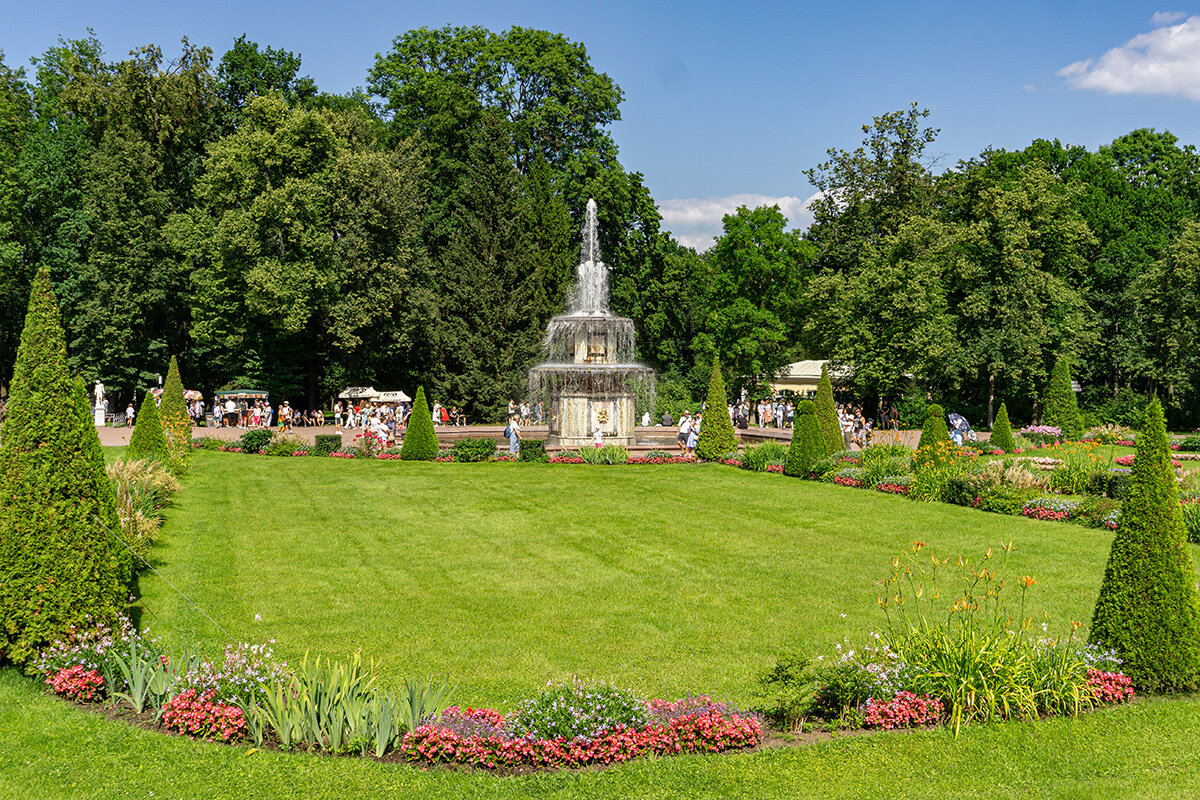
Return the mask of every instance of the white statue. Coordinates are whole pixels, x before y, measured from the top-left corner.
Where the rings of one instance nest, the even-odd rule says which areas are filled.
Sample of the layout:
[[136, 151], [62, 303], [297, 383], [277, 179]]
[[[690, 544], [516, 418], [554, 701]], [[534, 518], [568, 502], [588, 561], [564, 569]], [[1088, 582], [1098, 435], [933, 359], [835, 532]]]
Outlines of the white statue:
[[102, 407], [105, 397], [104, 385], [98, 378], [95, 382], [94, 391], [95, 407]]

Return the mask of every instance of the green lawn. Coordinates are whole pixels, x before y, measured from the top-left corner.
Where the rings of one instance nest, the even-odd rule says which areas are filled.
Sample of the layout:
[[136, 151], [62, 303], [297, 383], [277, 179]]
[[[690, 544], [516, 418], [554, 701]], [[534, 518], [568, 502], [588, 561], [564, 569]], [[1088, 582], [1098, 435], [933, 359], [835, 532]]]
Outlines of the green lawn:
[[[785, 647], [824, 651], [847, 635], [854, 640], [883, 623], [873, 582], [886, 573], [889, 556], [918, 539], [942, 555], [979, 552], [1010, 538], [1017, 544], [1006, 573], [1037, 577], [1030, 604], [1050, 611], [1053, 630], [1089, 618], [1112, 535], [1074, 525], [1033, 521], [717, 466], [606, 467], [509, 464], [412, 464], [256, 457], [201, 452], [164, 529], [155, 564], [167, 581], [148, 573], [141, 579], [143, 622], [159, 633], [198, 640], [215, 653], [227, 639], [175, 590], [190, 597], [236, 639], [275, 639], [278, 653], [292, 661], [308, 650], [338, 657], [362, 650], [388, 677], [449, 673], [459, 685], [456, 701], [507, 708], [548, 680], [578, 675], [608, 679], [656, 697], [703, 690], [746, 702], [755, 676]], [[969, 727], [957, 741], [944, 731], [851, 738], [779, 751], [636, 762], [609, 770], [509, 778], [433, 771], [349, 759], [257, 753], [145, 732], [69, 707], [10, 670], [0, 672], [0, 797], [341, 797], [347, 795], [402, 797], [1129, 797], [1192, 797], [1199, 768], [1200, 704], [1192, 700], [1155, 700], [1066, 720]]]

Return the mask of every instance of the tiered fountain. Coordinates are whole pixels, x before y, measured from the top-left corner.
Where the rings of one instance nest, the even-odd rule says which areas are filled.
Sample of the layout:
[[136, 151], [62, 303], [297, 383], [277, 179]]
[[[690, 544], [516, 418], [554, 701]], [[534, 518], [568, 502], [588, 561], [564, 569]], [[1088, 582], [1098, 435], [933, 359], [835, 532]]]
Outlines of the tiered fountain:
[[591, 445], [597, 426], [603, 431], [605, 443], [629, 446], [634, 445], [635, 399], [638, 395], [653, 397], [654, 374], [652, 369], [633, 362], [635, 333], [632, 319], [612, 315], [608, 310], [608, 268], [600, 259], [595, 199], [588, 201], [582, 234], [581, 261], [577, 268], [577, 281], [569, 300], [569, 313], [553, 317], [549, 322], [545, 344], [550, 361], [534, 366], [530, 372], [530, 395], [536, 398], [549, 397], [549, 422], [548, 445], [571, 448]]

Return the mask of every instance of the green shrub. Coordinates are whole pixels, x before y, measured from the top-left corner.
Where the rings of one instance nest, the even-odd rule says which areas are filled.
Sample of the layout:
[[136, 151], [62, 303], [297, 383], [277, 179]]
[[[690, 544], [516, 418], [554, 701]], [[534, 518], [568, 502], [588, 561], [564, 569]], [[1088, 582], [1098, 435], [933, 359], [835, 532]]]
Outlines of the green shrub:
[[272, 439], [273, 434], [271, 430], [265, 429], [252, 429], [244, 432], [239, 439], [239, 446], [244, 453], [260, 453], [266, 450]]
[[1083, 426], [1076, 396], [1073, 390], [1069, 361], [1065, 356], [1060, 356], [1056, 362], [1051, 375], [1043, 405], [1042, 424], [1060, 428], [1065, 438], [1076, 441], [1082, 436]]
[[826, 445], [826, 453], [832, 453], [842, 450], [845, 446], [841, 424], [837, 415], [831, 382], [826, 364], [822, 364], [821, 373], [816, 394], [816, 402], [818, 422], [821, 433]]
[[915, 392], [903, 397], [898, 406], [900, 427], [906, 430], [911, 430], [922, 426], [928, 415], [928, 402], [923, 394]]
[[718, 358], [714, 359], [712, 374], [710, 380], [706, 406], [696, 447], [696, 457], [705, 460], [719, 460], [725, 453], [738, 450], [738, 444], [728, 412], [728, 400]]
[[135, 419], [135, 425], [126, 449], [126, 457], [132, 460], [151, 459], [166, 464], [170, 455], [166, 438], [161, 424], [157, 407], [153, 395], [146, 391], [138, 414]]
[[801, 731], [805, 719], [812, 711], [816, 693], [819, 687], [812, 659], [792, 652], [779, 657], [773, 667], [760, 675], [756, 695], [758, 701], [755, 708], [782, 730], [792, 732]]
[[768, 441], [759, 445], [748, 447], [741, 453], [741, 463], [744, 468], [754, 471], [765, 472], [769, 466], [782, 463], [786, 458], [788, 450], [783, 445], [775, 441]]
[[1179, 450], [1186, 452], [1200, 452], [1200, 435], [1190, 435], [1182, 439], [1179, 444]]
[[309, 455], [321, 457], [326, 457], [331, 453], [336, 451], [342, 446], [342, 436], [339, 434], [317, 434], [314, 439], [314, 443]]
[[617, 445], [605, 445], [599, 448], [581, 448], [576, 454], [588, 464], [609, 465], [624, 464], [628, 462], [628, 452], [625, 447]]
[[902, 456], [892, 456], [880, 458], [865, 459], [861, 460], [863, 480], [866, 486], [873, 488], [886, 478], [893, 478], [899, 476], [911, 474], [911, 452], [904, 448], [910, 455]]
[[1038, 490], [1005, 486], [995, 486], [980, 496], [979, 508], [984, 511], [1014, 516], [1021, 516], [1023, 507], [1026, 503], [1038, 494]]
[[432, 461], [437, 455], [439, 448], [432, 421], [431, 411], [426, 399], [423, 386], [418, 388], [401, 449], [401, 459], [408, 461]]
[[95, 621], [113, 621], [125, 598], [125, 583], [132, 576], [129, 552], [113, 537], [120, 529], [113, 486], [108, 478], [88, 396], [81, 382], [72, 378], [67, 366], [65, 338], [47, 268], [41, 268], [35, 276], [14, 365], [7, 410], [0, 437], [0, 658], [22, 664], [39, 648], [62, 636], [72, 625], [83, 625], [89, 616]]
[[[815, 462], [810, 469], [810, 474], [816, 479], [820, 479], [828, 474], [850, 466], [858, 466], [861, 451], [840, 451], [824, 457]], [[786, 471], [786, 460], [785, 462], [785, 473]]]
[[310, 447], [307, 442], [297, 436], [281, 434], [271, 439], [263, 452], [266, 456], [283, 457], [288, 457], [299, 451], [308, 452]]
[[522, 439], [518, 457], [521, 462], [543, 462], [548, 461], [548, 456], [546, 448], [546, 441], [541, 439]]
[[194, 445], [199, 445], [203, 450], [210, 451], [219, 451], [221, 447], [227, 444], [225, 440], [207, 437], [199, 437], [193, 440]]
[[172, 356], [169, 363], [169, 368], [163, 386], [160, 415], [163, 430], [172, 460], [178, 464], [186, 461], [191, 452], [191, 420], [187, 410], [183, 387], [176, 358]]
[[1093, 615], [1090, 636], [1091, 642], [1113, 648], [1136, 685], [1148, 691], [1168, 691], [1194, 688], [1200, 679], [1200, 607], [1190, 552], [1184, 545], [1186, 530], [1170, 458], [1161, 403], [1155, 398], [1146, 410], [1146, 424], [1138, 440], [1130, 482]]
[[1013, 453], [1015, 446], [1011, 425], [1005, 403], [1001, 402], [998, 414], [995, 419], [989, 441], [990, 446], [995, 449], [999, 449], [1006, 453]]
[[802, 400], [796, 405], [792, 437], [784, 467], [784, 474], [795, 477], [809, 477], [815, 464], [828, 454], [827, 446], [821, 434], [815, 404], [810, 400]]
[[945, 412], [939, 404], [933, 404], [928, 406], [921, 436], [917, 447], [918, 451], [936, 443], [950, 441]]
[[[485, 462], [494, 458], [497, 450], [496, 442], [489, 438], [462, 438], [453, 443], [452, 450], [456, 462]], [[523, 440], [520, 446], [524, 449], [525, 444]]]

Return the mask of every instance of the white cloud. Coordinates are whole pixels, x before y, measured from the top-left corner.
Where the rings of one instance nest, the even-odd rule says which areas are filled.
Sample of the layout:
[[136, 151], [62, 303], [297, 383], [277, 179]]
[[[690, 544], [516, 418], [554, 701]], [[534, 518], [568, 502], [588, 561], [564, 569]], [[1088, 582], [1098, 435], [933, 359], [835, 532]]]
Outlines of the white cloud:
[[1179, 24], [1159, 28], [1136, 36], [1120, 47], [1114, 48], [1097, 58], [1073, 62], [1057, 72], [1074, 88], [1099, 90], [1112, 94], [1160, 94], [1181, 96], [1200, 101], [1200, 16], [1193, 16]]
[[663, 218], [664, 227], [672, 232], [680, 243], [703, 252], [712, 246], [714, 238], [721, 234], [723, 216], [734, 213], [738, 207], [756, 208], [762, 206], [778, 205], [793, 229], [804, 230], [814, 221], [810, 206], [820, 193], [802, 199], [794, 196], [779, 197], [752, 193], [741, 193], [721, 197], [687, 198], [668, 199], [658, 204]]
[[1159, 11], [1154, 13], [1151, 19], [1151, 25], [1158, 27], [1179, 21], [1187, 16], [1186, 12], [1176, 11]]

